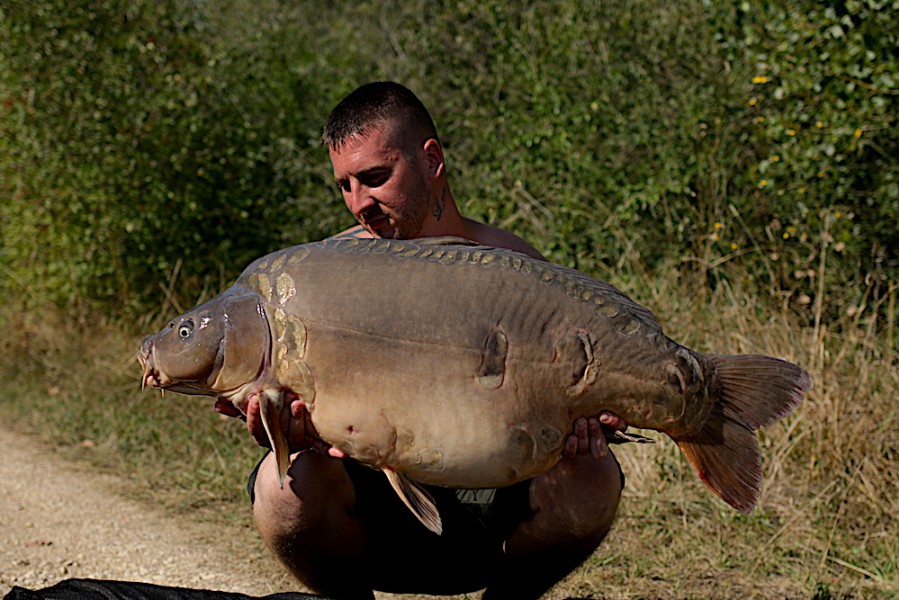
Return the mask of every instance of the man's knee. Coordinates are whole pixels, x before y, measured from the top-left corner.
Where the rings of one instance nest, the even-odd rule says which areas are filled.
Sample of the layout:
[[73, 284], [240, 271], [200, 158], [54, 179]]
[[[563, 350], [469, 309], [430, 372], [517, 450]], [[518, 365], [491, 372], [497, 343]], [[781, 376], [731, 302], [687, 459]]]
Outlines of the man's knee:
[[604, 461], [594, 483], [593, 488], [596, 493], [594, 501], [581, 506], [579, 510], [575, 511], [575, 529], [580, 543], [591, 551], [598, 547], [610, 530], [616, 514], [624, 484], [624, 476], [615, 457], [610, 453]]
[[318, 533], [329, 528], [337, 528], [346, 531], [349, 526], [350, 516], [355, 500], [353, 485], [339, 460], [324, 456], [314, 452], [302, 452], [292, 456], [292, 463], [283, 482], [279, 481], [273, 453], [267, 455], [258, 466], [253, 489], [253, 504], [254, 518], [261, 533], [268, 543], [280, 537], [301, 535], [305, 533]]
[[602, 521], [607, 521], [609, 526], [615, 516], [624, 486], [624, 475], [617, 460], [610, 451], [603, 461], [597, 479], [595, 487], [603, 501], [595, 503], [596, 511], [592, 518]]
[[[256, 525], [265, 544], [298, 580], [314, 591], [342, 597], [372, 598], [368, 578], [364, 571], [364, 565], [359, 562], [366, 544], [366, 535], [361, 524], [353, 515], [355, 500], [354, 486], [340, 460], [324, 456], [315, 452], [305, 452], [294, 455], [283, 484], [279, 481], [273, 455], [269, 454], [258, 466], [253, 489], [253, 508]], [[355, 570], [359, 576], [354, 580], [347, 580], [346, 569]]]
[[530, 490], [530, 501], [534, 514], [520, 526], [520, 533], [524, 534], [537, 546], [567, 547], [593, 550], [600, 544], [610, 529], [617, 511], [623, 485], [623, 479], [620, 468], [612, 453], [600, 460], [583, 457], [566, 465], [560, 464], [550, 472], [534, 480]]
[[611, 527], [617, 508], [623, 483], [617, 461], [610, 454], [606, 459], [596, 460], [583, 457], [533, 480], [530, 487], [530, 502], [533, 513], [510, 533], [506, 541], [504, 562], [485, 592], [482, 600], [495, 600], [513, 598], [531, 599], [539, 597], [589, 558], [604, 539]]

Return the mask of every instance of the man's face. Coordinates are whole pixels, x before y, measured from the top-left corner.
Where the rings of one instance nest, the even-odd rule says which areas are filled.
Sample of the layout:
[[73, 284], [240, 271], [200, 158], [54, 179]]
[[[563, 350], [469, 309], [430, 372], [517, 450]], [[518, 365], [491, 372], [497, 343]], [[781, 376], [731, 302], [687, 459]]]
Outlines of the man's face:
[[389, 134], [384, 127], [371, 126], [364, 135], [351, 138], [338, 150], [332, 147], [329, 151], [336, 183], [342, 194], [349, 210], [364, 228], [376, 238], [409, 239], [418, 236], [425, 224], [430, 204], [430, 188], [426, 164], [420, 149], [411, 156], [400, 149], [399, 144], [391, 142]]

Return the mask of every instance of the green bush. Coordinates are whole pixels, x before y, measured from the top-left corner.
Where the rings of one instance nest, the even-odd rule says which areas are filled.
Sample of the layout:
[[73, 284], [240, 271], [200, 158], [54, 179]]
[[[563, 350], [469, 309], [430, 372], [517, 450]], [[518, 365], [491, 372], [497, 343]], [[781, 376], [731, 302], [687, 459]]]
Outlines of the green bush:
[[297, 28], [274, 27], [253, 33], [241, 49], [230, 48], [223, 24], [214, 22], [196, 6], [178, 2], [104, 0], [91, 3], [46, 2], [13, 4], [3, 10], [4, 83], [6, 104], [1, 127], [11, 149], [3, 163], [3, 262], [34, 299], [66, 305], [115, 306], [126, 314], [159, 304], [163, 285], [180, 271], [182, 287], [195, 296], [205, 285], [220, 286], [255, 257], [282, 246], [320, 236], [320, 223], [332, 222], [323, 213], [336, 213], [327, 194], [318, 194], [326, 202], [301, 202], [296, 199], [305, 186], [321, 189], [323, 158], [305, 159], [310, 149], [319, 155], [317, 137], [322, 115], [310, 108], [321, 94], [292, 72], [316, 57], [294, 53], [289, 62], [278, 55]]
[[432, 109], [447, 150], [452, 183], [465, 213], [520, 233], [553, 259], [620, 282], [672, 263], [704, 275], [712, 286], [734, 273], [750, 273], [810, 318], [837, 321], [885, 302], [895, 288], [899, 184], [896, 167], [897, 13], [891, 3], [877, 1], [758, 3], [718, 0], [599, 2], [556, 0], [515, 7], [497, 2], [361, 2], [338, 8], [317, 0], [294, 5], [236, 0], [214, 6], [172, 0], [44, 2], [4, 4], [0, 34], [2, 222], [2, 266], [7, 288], [66, 306], [115, 307], [133, 315], [158, 307], [168, 281], [176, 275], [186, 303], [227, 283], [253, 257], [281, 246], [327, 236], [351, 223], [330, 183], [330, 166], [317, 138], [328, 110], [361, 82], [390, 77], [410, 85]]
[[858, 295], [873, 291], [873, 302], [884, 299], [899, 270], [899, 172], [896, 159], [899, 154], [899, 101], [899, 15], [893, 2], [851, 1], [841, 2], [740, 3], [730, 37], [721, 32], [723, 46], [752, 70], [752, 79], [743, 82], [745, 104], [751, 108], [752, 123], [744, 131], [754, 153], [740, 173], [742, 193], [755, 204], [755, 230], [777, 251], [795, 258], [785, 262], [783, 286], [815, 297], [824, 282], [833, 292], [862, 275], [869, 282], [859, 290], [832, 297], [830, 318], [838, 317], [838, 311], [864, 302]]

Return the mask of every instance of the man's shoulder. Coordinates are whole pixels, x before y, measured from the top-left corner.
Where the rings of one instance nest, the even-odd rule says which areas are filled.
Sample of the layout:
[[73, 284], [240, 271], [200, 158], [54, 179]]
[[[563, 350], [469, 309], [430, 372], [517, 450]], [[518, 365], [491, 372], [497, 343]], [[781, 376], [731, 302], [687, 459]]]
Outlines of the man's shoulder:
[[[454, 231], [448, 232], [443, 235], [458, 235], [483, 245], [512, 250], [540, 260], [546, 260], [533, 246], [516, 235], [504, 230], [467, 218], [463, 218], [464, 232], [460, 234]], [[361, 225], [356, 225], [326, 239], [370, 239], [375, 237]], [[425, 237], [433, 237], [437, 234], [433, 234]]]
[[471, 239], [481, 244], [513, 250], [544, 261], [545, 259], [536, 248], [521, 238], [512, 233], [493, 226], [466, 218], [466, 224], [469, 230]]

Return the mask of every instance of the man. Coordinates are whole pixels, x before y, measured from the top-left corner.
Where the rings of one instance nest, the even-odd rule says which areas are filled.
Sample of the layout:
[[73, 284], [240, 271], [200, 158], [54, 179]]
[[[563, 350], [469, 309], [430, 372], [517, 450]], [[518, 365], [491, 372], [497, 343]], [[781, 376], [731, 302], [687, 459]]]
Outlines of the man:
[[[485, 600], [538, 598], [590, 556], [609, 531], [620, 498], [622, 474], [605, 441], [602, 426], [624, 430], [625, 424], [612, 414], [575, 422], [560, 461], [553, 469], [532, 479], [500, 490], [452, 490], [429, 486], [443, 519], [444, 533], [438, 537], [424, 528], [401, 502], [383, 475], [342, 456], [341, 452], [305, 435], [305, 411], [298, 401], [291, 408], [290, 441], [293, 461], [283, 486], [279, 485], [272, 454], [262, 460], [250, 482], [256, 523], [266, 544], [294, 575], [313, 591], [337, 598], [374, 598], [373, 590], [402, 593], [455, 594], [483, 589]], [[372, 83], [355, 90], [331, 112], [322, 139], [328, 147], [336, 181], [347, 206], [359, 223], [336, 237], [408, 239], [435, 236], [460, 236], [483, 244], [512, 249], [542, 260], [535, 248], [510, 233], [461, 216], [449, 187], [442, 148], [429, 112], [409, 90], [395, 83]], [[255, 402], [250, 404], [247, 417], [248, 426], [258, 440], [265, 440]]]

